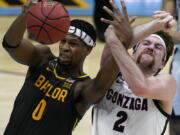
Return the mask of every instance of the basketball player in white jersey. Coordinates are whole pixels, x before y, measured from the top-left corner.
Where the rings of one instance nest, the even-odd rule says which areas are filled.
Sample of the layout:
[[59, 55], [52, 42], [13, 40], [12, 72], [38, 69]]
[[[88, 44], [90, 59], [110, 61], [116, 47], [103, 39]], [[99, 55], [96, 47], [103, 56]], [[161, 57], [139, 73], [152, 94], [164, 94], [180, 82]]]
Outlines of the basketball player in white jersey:
[[[126, 50], [127, 46], [123, 44], [121, 40], [116, 36], [117, 32], [117, 25], [113, 27], [112, 25], [115, 25], [114, 21], [108, 21], [104, 21], [111, 24], [106, 31], [105, 35], [106, 43], [110, 50], [118, 66], [120, 73], [110, 89], [107, 92], [103, 99], [96, 104], [93, 109], [93, 127], [92, 134], [95, 135], [163, 135], [165, 131], [170, 115], [172, 111], [172, 104], [173, 98], [175, 94], [176, 88], [176, 84], [175, 80], [171, 75], [167, 74], [159, 74], [159, 72], [165, 65], [172, 53], [174, 44], [171, 38], [166, 33], [162, 32], [158, 32], [150, 35], [137, 43], [134, 49], [134, 52], [132, 58]], [[156, 12], [156, 17], [163, 12], [163, 11]], [[123, 35], [123, 31], [119, 29], [118, 33]], [[121, 23], [121, 27], [127, 27], [127, 25]]]

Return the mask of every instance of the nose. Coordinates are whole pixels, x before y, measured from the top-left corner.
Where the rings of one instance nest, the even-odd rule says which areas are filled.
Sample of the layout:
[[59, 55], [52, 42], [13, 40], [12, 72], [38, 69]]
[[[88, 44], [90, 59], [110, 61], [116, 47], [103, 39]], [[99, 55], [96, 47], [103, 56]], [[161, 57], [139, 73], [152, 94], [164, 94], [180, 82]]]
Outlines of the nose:
[[149, 44], [151, 45], [148, 45], [147, 49], [153, 52], [155, 47], [155, 45], [153, 44]]
[[148, 47], [150, 49], [154, 49], [154, 44], [151, 43]]
[[59, 48], [63, 51], [69, 51], [70, 47], [70, 46], [67, 42], [65, 43], [60, 45], [61, 47]]

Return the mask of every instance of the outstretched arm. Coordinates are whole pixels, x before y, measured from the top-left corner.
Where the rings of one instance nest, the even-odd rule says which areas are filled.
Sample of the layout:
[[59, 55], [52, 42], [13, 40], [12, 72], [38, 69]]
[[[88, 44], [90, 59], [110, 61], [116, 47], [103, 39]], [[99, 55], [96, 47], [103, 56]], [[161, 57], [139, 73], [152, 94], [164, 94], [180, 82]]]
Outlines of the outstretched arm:
[[[116, 35], [117, 35], [119, 39], [120, 39], [127, 49], [131, 48], [140, 40], [146, 37], [151, 34], [161, 30], [165, 30], [171, 28], [175, 23], [175, 21], [170, 13], [163, 11], [156, 11], [153, 16], [154, 18], [153, 20], [144, 24], [141, 24], [137, 26], [133, 27], [133, 34], [131, 35], [133, 38], [133, 40], [129, 40], [130, 36], [129, 36], [125, 33], [127, 30], [131, 30], [130, 27], [131, 23], [134, 21], [134, 17], [132, 20], [129, 20], [127, 13], [125, 4], [123, 0], [121, 0], [122, 10], [122, 14], [116, 5], [115, 4], [115, 3], [110, 0], [110, 4], [111, 4], [114, 10], [114, 13], [109, 9], [107, 7], [103, 7], [103, 8], [113, 19], [114, 20], [110, 20], [103, 18], [101, 19], [102, 21], [111, 25], [115, 28]], [[128, 42], [131, 41], [131, 43]]]
[[41, 47], [36, 47], [32, 45], [29, 41], [23, 39], [23, 36], [26, 29], [26, 19], [28, 10], [32, 5], [33, 7], [33, 3], [29, 1], [23, 6], [24, 12], [19, 15], [9, 28], [7, 32], [5, 34], [3, 41], [3, 46], [8, 52], [17, 62], [28, 65], [35, 65], [39, 64], [43, 57], [43, 53], [46, 54], [50, 53], [50, 49], [49, 48], [45, 46]]
[[76, 87], [75, 94], [75, 100], [80, 99], [81, 101], [77, 103], [76, 104], [77, 111], [82, 115], [83, 115], [90, 106], [91, 105], [96, 103], [102, 99], [105, 95], [106, 91], [109, 89], [116, 78], [118, 74], [118, 67], [117, 67], [115, 62], [112, 56], [110, 55], [105, 61], [103, 66], [100, 69], [97, 75], [94, 79], [84, 82], [79, 83]]
[[[134, 18], [130, 20], [128, 17], [127, 11], [126, 10], [126, 6], [123, 0], [121, 0], [122, 9], [123, 9], [121, 13], [120, 11], [116, 5], [110, 0], [110, 3], [114, 10], [114, 13], [109, 9], [107, 7], [103, 7], [103, 8], [113, 19], [114, 20], [110, 20], [103, 18], [101, 18], [102, 21], [113, 26], [115, 29], [116, 34], [118, 37], [122, 42], [126, 49], [132, 48], [136, 43], [149, 35], [156, 32], [161, 30], [165, 30], [171, 28], [175, 24], [175, 20], [173, 18], [168, 12], [162, 11], [158, 11], [154, 13], [154, 18], [152, 21], [142, 24], [135, 26], [132, 28], [131, 29], [131, 24], [133, 23], [135, 18]], [[101, 65], [104, 65], [104, 60], [106, 60], [109, 54], [110, 56], [112, 52], [108, 51], [108, 47], [105, 46], [103, 52], [101, 59]]]
[[[104, 97], [107, 90], [109, 89], [116, 78], [119, 72], [119, 71], [114, 59], [110, 53], [111, 53], [109, 49], [105, 46], [105, 48], [103, 52], [103, 60], [101, 64], [101, 67], [96, 77], [95, 78], [84, 83], [78, 83], [80, 84], [76, 87], [75, 94], [75, 99], [76, 99], [79, 97], [81, 97], [82, 101], [77, 104], [77, 110], [82, 114], [85, 112], [89, 104], [94, 104], [96, 103]], [[124, 34], [121, 34], [122, 37], [125, 37], [126, 34], [128, 38], [131, 42], [132, 36], [132, 31], [130, 26], [129, 24], [125, 30], [124, 28]], [[123, 16], [127, 18], [127, 14], [124, 13], [127, 11], [123, 11], [125, 12], [122, 12]], [[107, 38], [105, 35], [105, 39]], [[126, 25], [125, 22], [124, 25]], [[130, 20], [126, 20], [128, 21]], [[131, 22], [127, 22], [129, 23]]]

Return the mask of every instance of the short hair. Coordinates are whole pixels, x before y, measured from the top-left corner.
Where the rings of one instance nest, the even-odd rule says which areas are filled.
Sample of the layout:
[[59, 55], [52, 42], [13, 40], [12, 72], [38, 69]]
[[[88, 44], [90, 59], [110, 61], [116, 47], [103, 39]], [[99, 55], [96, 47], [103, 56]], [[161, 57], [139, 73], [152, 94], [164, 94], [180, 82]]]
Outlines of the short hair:
[[164, 40], [166, 47], [166, 54], [167, 54], [165, 62], [166, 64], [167, 62], [172, 54], [173, 54], [174, 47], [174, 43], [172, 38], [168, 33], [161, 31], [157, 31], [159, 32], [153, 33], [158, 35]]
[[75, 19], [71, 21], [71, 26], [73, 26], [80, 29], [85, 32], [92, 38], [95, 43], [96, 41], [96, 32], [93, 26], [93, 25], [86, 21], [78, 19]]
[[[164, 62], [167, 63], [167, 62], [172, 54], [173, 54], [174, 47], [174, 43], [172, 38], [168, 33], [161, 31], [157, 31], [159, 32], [153, 33], [159, 36], [164, 40], [166, 47], [166, 54], [167, 54], [166, 58]], [[137, 49], [139, 44], [137, 44], [133, 47], [133, 48], [134, 53]]]

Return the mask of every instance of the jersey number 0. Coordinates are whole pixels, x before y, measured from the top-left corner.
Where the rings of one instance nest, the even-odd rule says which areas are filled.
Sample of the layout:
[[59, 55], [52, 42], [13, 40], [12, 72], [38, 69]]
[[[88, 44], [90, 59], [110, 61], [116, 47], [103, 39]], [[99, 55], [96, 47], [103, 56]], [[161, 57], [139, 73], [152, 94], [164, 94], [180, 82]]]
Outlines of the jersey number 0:
[[46, 102], [45, 99], [42, 99], [36, 107], [32, 114], [32, 118], [35, 120], [40, 120], [41, 119], [46, 106]]

